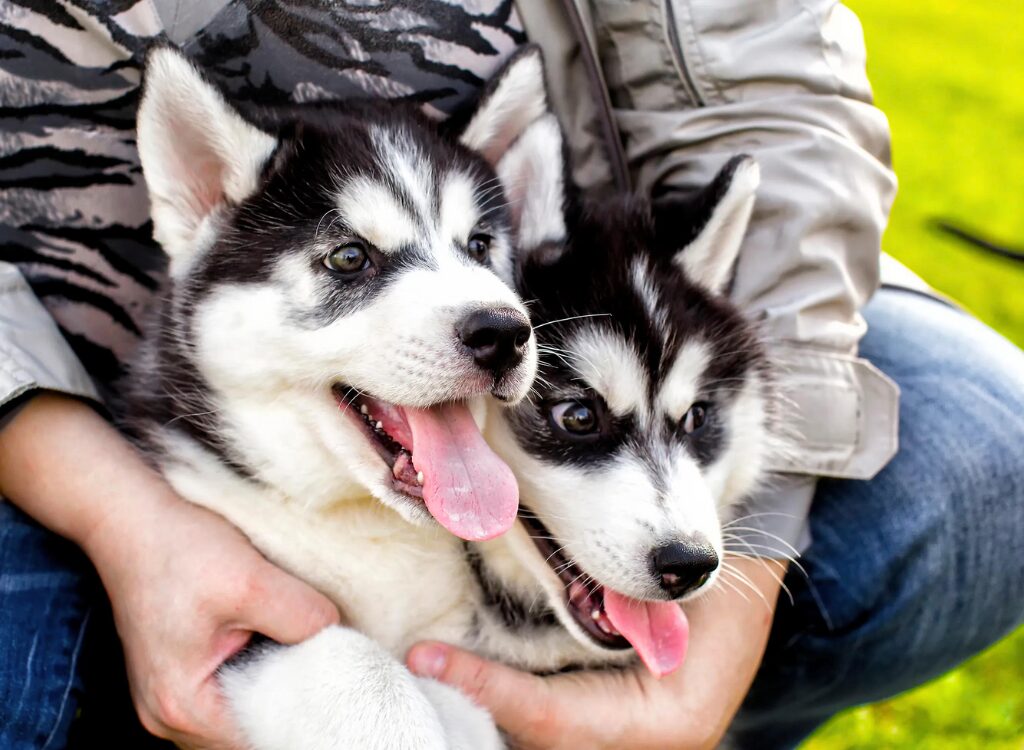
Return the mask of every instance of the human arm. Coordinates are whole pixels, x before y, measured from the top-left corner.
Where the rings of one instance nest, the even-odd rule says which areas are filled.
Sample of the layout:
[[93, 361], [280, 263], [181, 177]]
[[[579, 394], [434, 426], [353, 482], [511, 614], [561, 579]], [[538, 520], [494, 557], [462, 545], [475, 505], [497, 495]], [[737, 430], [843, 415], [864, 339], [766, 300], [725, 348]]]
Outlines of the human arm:
[[253, 631], [287, 644], [301, 641], [339, 619], [337, 611], [326, 598], [267, 562], [236, 529], [221, 518], [182, 500], [141, 458], [132, 447], [88, 405], [54, 394], [35, 395], [0, 432], [0, 492], [43, 524], [78, 543], [94, 563], [111, 598], [118, 631], [124, 646], [133, 698], [146, 729], [188, 748], [242, 748], [216, 689], [215, 672], [222, 661], [241, 647]]
[[[767, 640], [785, 563], [765, 559], [733, 558], [728, 561], [738, 572], [729, 583], [686, 607], [691, 627], [687, 660], [678, 671], [657, 681], [642, 666], [623, 670], [585, 671], [538, 677], [442, 644], [426, 643], [415, 646], [406, 658], [412, 671], [453, 684], [491, 711], [500, 727], [508, 733], [515, 748], [525, 750], [573, 750], [577, 748], [628, 750], [685, 750], [716, 747], [753, 680]], [[750, 581], [750, 586], [739, 581], [739, 573]]]

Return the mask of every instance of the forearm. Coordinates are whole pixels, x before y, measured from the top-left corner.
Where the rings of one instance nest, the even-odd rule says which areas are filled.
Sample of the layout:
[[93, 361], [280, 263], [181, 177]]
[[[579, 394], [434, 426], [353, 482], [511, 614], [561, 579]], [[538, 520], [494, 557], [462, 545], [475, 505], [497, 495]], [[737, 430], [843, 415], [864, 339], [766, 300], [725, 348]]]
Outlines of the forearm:
[[158, 736], [173, 739], [180, 747], [243, 747], [219, 694], [215, 673], [224, 660], [243, 646], [253, 631], [283, 643], [299, 643], [338, 619], [337, 609], [320, 594], [269, 564], [239, 531], [221, 518], [180, 498], [114, 428], [84, 403], [65, 397], [45, 393], [30, 400], [0, 432], [0, 491], [43, 524], [81, 545], [100, 573], [113, 605], [115, 620], [124, 648], [133, 698], [144, 726]]
[[90, 407], [74, 399], [43, 392], [29, 401], [0, 432], [0, 493], [42, 524], [82, 546], [90, 556], [101, 555], [114, 534], [97, 534], [112, 519], [127, 520], [158, 512], [166, 503], [180, 502], [163, 480], [147, 466], [135, 449], [110, 425]]
[[667, 690], [661, 692], [663, 699], [674, 705], [682, 724], [680, 747], [716, 747], [743, 701], [760, 664], [770, 631], [782, 579], [787, 567], [787, 562], [764, 558], [727, 558], [731, 571], [727, 570], [715, 590], [688, 609], [691, 631], [689, 654], [681, 670], [668, 678]]

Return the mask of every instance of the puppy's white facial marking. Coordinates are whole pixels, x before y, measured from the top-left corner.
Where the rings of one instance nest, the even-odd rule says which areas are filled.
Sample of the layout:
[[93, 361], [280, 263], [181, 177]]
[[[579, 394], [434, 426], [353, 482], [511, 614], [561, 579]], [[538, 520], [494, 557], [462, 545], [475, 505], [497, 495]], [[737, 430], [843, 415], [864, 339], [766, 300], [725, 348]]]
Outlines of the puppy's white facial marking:
[[649, 411], [647, 398], [648, 388], [648, 379], [637, 352], [631, 344], [618, 336], [598, 328], [588, 327], [574, 336], [569, 347], [578, 375], [603, 397], [609, 408], [615, 415], [622, 416], [633, 412], [645, 416]]
[[412, 140], [407, 132], [381, 127], [370, 127], [370, 134], [376, 145], [377, 152], [385, 157], [383, 165], [395, 183], [402, 186], [418, 217], [429, 217], [434, 216], [433, 204], [434, 164]]
[[475, 199], [473, 182], [468, 176], [460, 172], [454, 172], [447, 175], [441, 189], [440, 202], [440, 233], [442, 238], [460, 247], [467, 242], [479, 216], [479, 210]]
[[630, 268], [630, 280], [644, 307], [646, 313], [663, 344], [668, 334], [672, 329], [667, 318], [667, 310], [661, 299], [657, 287], [652, 281], [648, 262], [642, 258], [636, 258]]
[[293, 308], [307, 312], [315, 311], [322, 299], [316, 275], [309, 273], [309, 259], [303, 255], [296, 254], [281, 257], [276, 261], [274, 271], [274, 281], [278, 284]]
[[708, 345], [702, 341], [689, 341], [680, 349], [665, 379], [662, 389], [657, 398], [658, 409], [674, 421], [680, 421], [697, 398], [702, 376], [707, 370], [711, 355]]
[[365, 177], [358, 177], [347, 183], [338, 198], [340, 213], [353, 233], [367, 240], [384, 253], [394, 253], [415, 243], [418, 233], [418, 222], [399, 201], [392, 190], [378, 182]]
[[704, 470], [705, 479], [721, 509], [732, 504], [751, 493], [764, 478], [767, 462], [774, 451], [782, 448], [777, 437], [770, 433], [764, 416], [768, 408], [764, 390], [764, 382], [754, 375], [735, 395], [726, 415], [729, 439], [727, 446], [715, 462]]
[[664, 466], [667, 489], [665, 508], [670, 519], [670, 526], [677, 538], [695, 537], [704, 539], [712, 545], [717, 553], [721, 556], [721, 529], [714, 496], [699, 466], [684, 450], [679, 449], [671, 462]]

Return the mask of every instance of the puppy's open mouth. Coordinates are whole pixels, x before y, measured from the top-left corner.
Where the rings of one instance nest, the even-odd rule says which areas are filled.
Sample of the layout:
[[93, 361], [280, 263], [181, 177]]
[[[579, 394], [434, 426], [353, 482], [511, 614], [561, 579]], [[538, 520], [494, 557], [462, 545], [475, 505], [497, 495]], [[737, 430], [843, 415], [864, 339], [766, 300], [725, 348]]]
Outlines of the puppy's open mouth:
[[520, 519], [528, 531], [536, 547], [544, 557], [547, 563], [558, 576], [565, 588], [567, 607], [580, 627], [598, 644], [607, 648], [616, 649], [630, 648], [630, 644], [610, 621], [604, 607], [604, 588], [563, 554], [562, 547], [551, 533], [539, 520], [528, 511], [520, 512]]
[[538, 550], [564, 586], [566, 607], [582, 630], [597, 644], [608, 649], [634, 648], [645, 665], [657, 678], [673, 672], [683, 663], [688, 643], [688, 621], [676, 602], [639, 600], [630, 598], [598, 583], [562, 552], [564, 548], [532, 512], [523, 509], [519, 517]]
[[419, 500], [423, 499], [424, 472], [416, 470], [412, 455], [413, 437], [407, 421], [401, 409], [390, 404], [359, 394], [355, 390], [336, 386], [334, 390], [335, 396], [341, 406], [349, 411], [360, 425], [368, 441], [391, 471], [393, 490]]
[[487, 446], [466, 402], [447, 402], [424, 408], [394, 405], [343, 385], [335, 385], [332, 390], [338, 406], [354, 421], [389, 471], [391, 488], [402, 495], [423, 501], [431, 515], [443, 526], [461, 538], [472, 541], [482, 541], [503, 534], [514, 523], [518, 506], [518, 486], [510, 469]]

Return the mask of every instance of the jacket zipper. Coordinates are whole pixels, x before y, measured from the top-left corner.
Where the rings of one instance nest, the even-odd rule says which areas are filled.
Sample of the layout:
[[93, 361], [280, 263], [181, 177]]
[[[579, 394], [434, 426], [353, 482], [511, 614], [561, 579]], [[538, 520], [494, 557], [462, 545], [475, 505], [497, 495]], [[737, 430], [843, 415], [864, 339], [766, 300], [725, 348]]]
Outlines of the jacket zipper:
[[675, 14], [672, 4], [672, 0], [662, 0], [666, 30], [670, 48], [673, 54], [674, 61], [684, 88], [693, 105], [699, 107], [706, 106], [706, 102], [700, 94], [688, 68], [679, 38]]
[[612, 174], [617, 190], [624, 193], [629, 192], [631, 183], [625, 153], [614, 118], [609, 94], [602, 75], [595, 52], [591, 45], [575, 0], [562, 0], [581, 49], [584, 65], [598, 106], [602, 133], [608, 153]]

